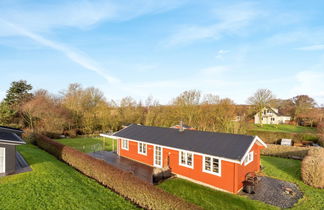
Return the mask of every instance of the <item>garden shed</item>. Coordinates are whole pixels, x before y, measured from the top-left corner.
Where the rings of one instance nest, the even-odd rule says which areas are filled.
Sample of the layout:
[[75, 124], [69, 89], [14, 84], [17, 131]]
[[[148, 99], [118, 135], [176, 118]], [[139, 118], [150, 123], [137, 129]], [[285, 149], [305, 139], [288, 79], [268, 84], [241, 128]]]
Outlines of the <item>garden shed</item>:
[[16, 146], [21, 144], [25, 144], [21, 137], [23, 131], [22, 130], [8, 127], [0, 126], [0, 176], [3, 176], [14, 173], [16, 170], [17, 161], [16, 156], [17, 158], [16, 151]]

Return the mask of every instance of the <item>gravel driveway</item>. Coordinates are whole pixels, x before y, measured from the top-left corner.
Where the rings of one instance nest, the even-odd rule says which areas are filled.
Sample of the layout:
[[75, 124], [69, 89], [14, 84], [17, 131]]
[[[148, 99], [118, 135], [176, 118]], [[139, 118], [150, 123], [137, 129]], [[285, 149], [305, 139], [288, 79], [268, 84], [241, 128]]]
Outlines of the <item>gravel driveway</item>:
[[269, 204], [283, 208], [289, 208], [293, 206], [299, 199], [303, 197], [303, 193], [301, 192], [296, 184], [276, 179], [268, 177], [263, 176], [260, 181], [257, 185], [255, 189], [255, 194], [249, 194], [242, 191], [239, 194], [247, 196], [254, 200], [257, 200], [262, 201], [268, 204]]

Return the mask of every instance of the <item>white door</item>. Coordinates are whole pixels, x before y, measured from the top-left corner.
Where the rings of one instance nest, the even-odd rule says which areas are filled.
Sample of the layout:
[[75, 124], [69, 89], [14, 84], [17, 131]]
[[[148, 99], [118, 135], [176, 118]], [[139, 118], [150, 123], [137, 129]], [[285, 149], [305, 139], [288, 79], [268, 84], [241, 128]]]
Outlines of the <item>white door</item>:
[[0, 173], [4, 173], [5, 171], [5, 148], [0, 147]]
[[162, 148], [159, 146], [154, 146], [154, 166], [159, 167], [161, 168], [162, 166]]

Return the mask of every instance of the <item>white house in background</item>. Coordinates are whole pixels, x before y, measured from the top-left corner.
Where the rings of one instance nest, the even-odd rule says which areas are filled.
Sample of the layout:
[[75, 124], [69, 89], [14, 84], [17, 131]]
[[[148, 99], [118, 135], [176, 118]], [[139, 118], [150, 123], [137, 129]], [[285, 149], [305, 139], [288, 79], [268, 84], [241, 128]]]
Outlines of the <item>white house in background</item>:
[[256, 124], [260, 124], [260, 120], [262, 123], [263, 124], [281, 124], [288, 123], [291, 119], [291, 117], [289, 116], [284, 116], [279, 114], [278, 109], [277, 109], [270, 107], [266, 107], [262, 109], [261, 114], [261, 120], [260, 118], [259, 113], [256, 113], [254, 117], [254, 123]]

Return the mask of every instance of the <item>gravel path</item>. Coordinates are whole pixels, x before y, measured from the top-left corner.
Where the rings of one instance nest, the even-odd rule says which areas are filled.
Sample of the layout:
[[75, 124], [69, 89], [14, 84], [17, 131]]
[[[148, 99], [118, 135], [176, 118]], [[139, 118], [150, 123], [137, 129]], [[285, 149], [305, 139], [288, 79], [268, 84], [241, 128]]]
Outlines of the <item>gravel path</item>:
[[[289, 208], [293, 206], [299, 199], [303, 197], [303, 194], [299, 189], [297, 185], [292, 183], [268, 177], [267, 177], [262, 176], [260, 181], [257, 185], [255, 189], [255, 194], [249, 194], [242, 191], [241, 192], [240, 194], [243, 195], [247, 196], [254, 200], [257, 200], [262, 201], [268, 204], [269, 204], [283, 208]], [[292, 193], [288, 193], [291, 189]]]

